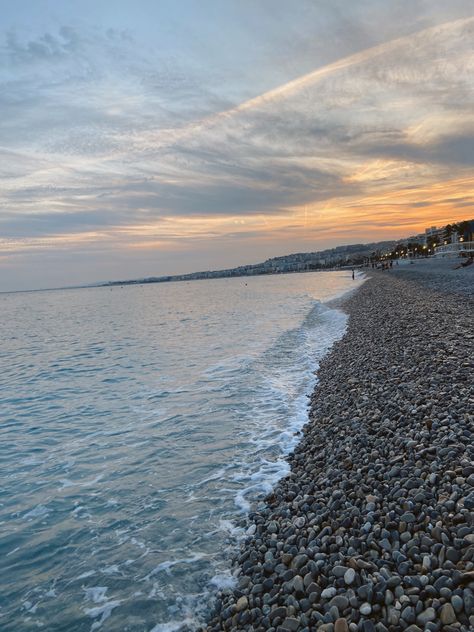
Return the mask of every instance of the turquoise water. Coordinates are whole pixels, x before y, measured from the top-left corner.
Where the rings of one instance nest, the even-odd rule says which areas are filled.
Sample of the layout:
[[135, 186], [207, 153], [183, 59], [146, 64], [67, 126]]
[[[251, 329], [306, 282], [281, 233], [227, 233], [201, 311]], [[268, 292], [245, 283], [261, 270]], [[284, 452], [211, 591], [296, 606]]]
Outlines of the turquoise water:
[[0, 533], [0, 630], [5, 631], [156, 631], [194, 629], [211, 606], [213, 590], [232, 583], [229, 557], [243, 533], [236, 525], [241, 517], [289, 469], [284, 457], [297, 442], [295, 431], [305, 423], [307, 395], [312, 389], [317, 361], [344, 332], [346, 316], [322, 303], [356, 285], [347, 271], [150, 285], [0, 295], [2, 342], [1, 352]]

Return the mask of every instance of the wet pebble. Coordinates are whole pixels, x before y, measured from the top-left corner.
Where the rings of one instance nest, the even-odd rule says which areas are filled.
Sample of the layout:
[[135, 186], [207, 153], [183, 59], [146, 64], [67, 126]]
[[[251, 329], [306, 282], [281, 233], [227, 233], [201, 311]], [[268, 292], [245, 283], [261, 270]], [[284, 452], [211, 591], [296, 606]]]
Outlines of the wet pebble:
[[375, 275], [343, 304], [350, 317], [347, 334], [320, 363], [318, 385], [310, 400], [309, 421], [290, 460], [291, 472], [278, 483], [268, 498], [255, 507], [246, 524], [246, 539], [235, 560], [236, 588], [220, 592], [207, 631], [335, 632], [468, 632], [474, 629], [474, 565], [472, 512], [474, 508], [474, 410], [474, 353], [466, 353], [468, 344], [472, 346], [472, 299], [440, 294], [386, 274]]

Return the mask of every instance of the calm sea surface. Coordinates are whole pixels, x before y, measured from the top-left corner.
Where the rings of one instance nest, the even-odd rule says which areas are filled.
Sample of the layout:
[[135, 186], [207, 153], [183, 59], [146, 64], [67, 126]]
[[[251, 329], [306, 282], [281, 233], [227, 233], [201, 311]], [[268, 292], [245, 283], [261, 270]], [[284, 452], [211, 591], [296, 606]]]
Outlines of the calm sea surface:
[[243, 532], [236, 526], [251, 504], [264, 496], [288, 469], [285, 457], [298, 440], [294, 432], [306, 422], [307, 395], [313, 387], [317, 361], [344, 332], [347, 317], [322, 303], [358, 285], [347, 271], [91, 289], [0, 295], [1, 322], [0, 377], [0, 625], [1, 632], [48, 631], [154, 632], [195, 628], [210, 606], [213, 590], [232, 583], [229, 558]]

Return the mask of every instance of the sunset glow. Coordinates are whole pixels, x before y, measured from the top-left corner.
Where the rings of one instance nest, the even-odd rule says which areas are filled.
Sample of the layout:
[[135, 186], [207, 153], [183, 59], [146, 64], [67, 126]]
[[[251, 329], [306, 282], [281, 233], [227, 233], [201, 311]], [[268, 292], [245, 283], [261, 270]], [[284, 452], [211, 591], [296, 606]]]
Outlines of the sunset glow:
[[[346, 40], [335, 41], [333, 35], [341, 28], [342, 16], [324, 4], [307, 3], [307, 15], [293, 15], [284, 3], [274, 3], [281, 20], [276, 22], [264, 1], [255, 12], [263, 22], [261, 48], [250, 46], [244, 18], [254, 5], [244, 2], [213, 12], [215, 23], [198, 21], [204, 33], [187, 30], [196, 16], [195, 4], [179, 15], [166, 2], [135, 19], [127, 2], [121, 16], [91, 8], [90, 24], [62, 4], [40, 20], [42, 2], [31, 3], [32, 19], [28, 26], [13, 7], [7, 15], [0, 48], [1, 112], [0, 266], [6, 271], [1, 290], [184, 272], [237, 265], [302, 250], [318, 250], [340, 244], [394, 239], [423, 231], [426, 226], [470, 218], [474, 204], [473, 19], [467, 2], [454, 3], [450, 11], [440, 2], [433, 2], [429, 14], [423, 4], [411, 3], [411, 20], [402, 19], [394, 7], [377, 8], [380, 29], [369, 25], [369, 6], [345, 14]], [[229, 28], [240, 17], [227, 43], [234, 55], [218, 56], [224, 41], [205, 37]], [[163, 40], [156, 44], [147, 20], [154, 23]], [[158, 29], [166, 17], [176, 37]], [[200, 9], [203, 14], [219, 5], [206, 1]], [[298, 35], [290, 44], [286, 37], [286, 27]]]

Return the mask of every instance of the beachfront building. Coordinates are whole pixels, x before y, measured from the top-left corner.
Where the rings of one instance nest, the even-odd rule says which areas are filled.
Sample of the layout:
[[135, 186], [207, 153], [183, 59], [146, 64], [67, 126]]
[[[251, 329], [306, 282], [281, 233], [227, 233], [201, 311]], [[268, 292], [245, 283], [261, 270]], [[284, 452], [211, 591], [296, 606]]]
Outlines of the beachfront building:
[[445, 227], [439, 227], [433, 226], [425, 229], [425, 245], [432, 245], [439, 244], [443, 243], [444, 237]]
[[447, 225], [443, 236], [443, 240], [440, 244], [436, 246], [435, 253], [438, 256], [447, 256], [454, 255], [474, 257], [474, 220], [467, 220], [457, 224]]
[[440, 245], [447, 245], [451, 243], [456, 243], [466, 241], [472, 241], [474, 238], [474, 220], [466, 220], [461, 222], [453, 222], [441, 227], [430, 227], [425, 230], [425, 243], [436, 243]]

